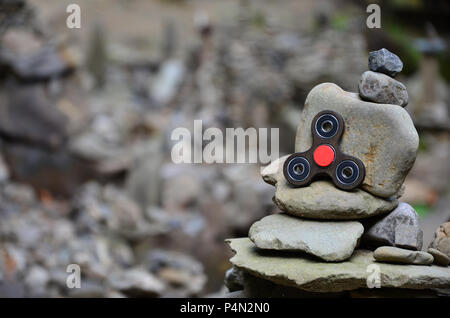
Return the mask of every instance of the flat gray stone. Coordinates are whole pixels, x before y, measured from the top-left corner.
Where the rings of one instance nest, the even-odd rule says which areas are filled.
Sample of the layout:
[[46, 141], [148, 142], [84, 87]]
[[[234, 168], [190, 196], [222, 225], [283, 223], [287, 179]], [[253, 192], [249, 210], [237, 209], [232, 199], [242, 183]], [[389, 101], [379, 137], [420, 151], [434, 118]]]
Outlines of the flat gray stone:
[[448, 266], [450, 263], [450, 258], [445, 254], [438, 250], [433, 248], [429, 248], [428, 251], [434, 258], [434, 263], [439, 264], [437, 265]]
[[253, 298], [324, 298], [328, 299], [333, 298], [403, 298], [424, 298], [437, 297], [441, 296], [444, 297], [449, 295], [443, 294], [444, 289], [434, 290], [419, 290], [400, 288], [383, 288], [359, 289], [351, 291], [331, 292], [316, 292], [306, 291], [298, 288], [285, 286], [271, 282], [271, 281], [252, 275], [245, 271], [244, 288], [239, 295], [228, 293], [228, 297]]
[[358, 87], [361, 98], [365, 100], [371, 101], [376, 103], [396, 105], [404, 107], [408, 104], [409, 97], [405, 86], [400, 82], [384, 74], [370, 71], [367, 71], [362, 74]]
[[341, 263], [329, 263], [320, 261], [307, 256], [286, 257], [284, 253], [270, 252], [261, 253], [248, 238], [228, 239], [227, 242], [236, 254], [229, 260], [232, 264], [256, 276], [284, 286], [289, 286], [312, 292], [336, 292], [361, 288], [368, 288], [367, 281], [374, 274], [374, 270], [379, 270], [381, 288], [396, 288], [419, 289], [450, 288], [450, 267], [433, 266], [424, 266], [389, 264], [375, 262], [373, 258], [373, 252], [365, 250], [355, 250], [350, 259]]
[[376, 249], [373, 255], [376, 260], [381, 262], [396, 263], [407, 264], [424, 265], [428, 265], [432, 264], [434, 259], [432, 255], [426, 252], [420, 251], [413, 251], [405, 249], [394, 247], [388, 246], [384, 246]]
[[257, 247], [262, 249], [277, 250], [299, 251], [314, 255], [326, 261], [342, 261], [349, 258], [352, 254], [364, 230], [362, 224], [356, 221], [319, 221], [307, 220], [298, 218], [284, 214], [274, 214], [266, 217], [261, 220], [254, 223], [249, 230], [249, 238], [254, 242]]
[[306, 187], [294, 188], [285, 180], [282, 170], [283, 164], [287, 157], [286, 156], [274, 161], [262, 170], [262, 176], [264, 181], [276, 187], [275, 195], [273, 199], [275, 203], [282, 211], [295, 216], [314, 219], [327, 219], [344, 220], [361, 219], [389, 212], [396, 208], [398, 202], [396, 198], [384, 199], [374, 196], [367, 192], [360, 189], [349, 191], [341, 190], [335, 187], [331, 181], [315, 181]]
[[368, 66], [371, 71], [383, 73], [392, 77], [395, 77], [398, 73], [402, 71], [403, 65], [402, 61], [398, 56], [384, 48], [376, 51], [369, 52]]
[[414, 164], [418, 148], [419, 138], [411, 118], [404, 108], [362, 101], [357, 94], [346, 92], [336, 85], [331, 83], [323, 83], [313, 88], [307, 97], [298, 128], [295, 143], [295, 152], [302, 152], [308, 150], [312, 145], [311, 121], [318, 112], [325, 110], [331, 110], [340, 113], [345, 121], [345, 130], [339, 146], [343, 152], [356, 157], [363, 161], [366, 171], [365, 179], [362, 184], [363, 189], [377, 196], [388, 198], [399, 193], [406, 176]]
[[[239, 296], [241, 298], [330, 298], [345, 297], [346, 292], [328, 293], [314, 292], [310, 292], [299, 289], [299, 288], [283, 286], [250, 274], [246, 271], [242, 270], [244, 274], [244, 288]], [[232, 297], [234, 296], [230, 295]]]
[[373, 224], [371, 224], [364, 234], [362, 239], [375, 246], [382, 246], [386, 245], [400, 247], [415, 250], [421, 250], [423, 243], [423, 233], [419, 226], [419, 220], [417, 212], [408, 203], [400, 202], [396, 209]]

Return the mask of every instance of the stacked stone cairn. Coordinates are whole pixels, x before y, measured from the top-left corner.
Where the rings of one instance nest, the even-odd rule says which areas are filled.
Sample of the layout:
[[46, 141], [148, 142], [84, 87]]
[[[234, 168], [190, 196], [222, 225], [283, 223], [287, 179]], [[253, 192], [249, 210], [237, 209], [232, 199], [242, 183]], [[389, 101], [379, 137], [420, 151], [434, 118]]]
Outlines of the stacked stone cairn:
[[302, 295], [339, 293], [357, 290], [374, 291], [373, 287], [380, 287], [384, 292], [388, 289], [416, 291], [426, 291], [450, 288], [449, 248], [450, 224], [442, 225], [436, 234], [436, 238], [428, 252], [422, 251], [423, 233], [419, 227], [418, 214], [409, 204], [398, 201], [404, 190], [403, 182], [415, 162], [419, 141], [418, 134], [410, 117], [404, 107], [408, 102], [408, 94], [404, 85], [393, 78], [404, 67], [398, 56], [384, 49], [369, 53], [369, 70], [363, 73], [359, 85], [359, 94], [347, 92], [333, 83], [323, 83], [313, 88], [307, 97], [298, 128], [295, 143], [295, 152], [307, 151], [312, 146], [311, 122], [318, 113], [325, 110], [335, 111], [345, 119], [345, 130], [339, 144], [343, 152], [362, 160], [366, 171], [364, 180], [358, 188], [348, 191], [340, 190], [328, 179], [319, 179], [304, 187], [292, 187], [283, 175], [283, 164], [288, 156], [277, 159], [262, 170], [262, 179], [276, 188], [273, 200], [281, 212], [263, 218], [252, 225], [249, 231], [249, 238], [231, 239], [227, 241], [236, 255], [230, 260], [234, 267], [226, 273], [225, 282], [231, 293], [237, 297]]

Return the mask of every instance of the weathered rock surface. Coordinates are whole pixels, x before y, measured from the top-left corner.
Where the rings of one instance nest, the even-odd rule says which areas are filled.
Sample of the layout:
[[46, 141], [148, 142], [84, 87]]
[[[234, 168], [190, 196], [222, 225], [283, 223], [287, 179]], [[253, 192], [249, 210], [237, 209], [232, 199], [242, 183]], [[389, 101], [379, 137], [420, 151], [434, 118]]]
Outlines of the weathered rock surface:
[[300, 152], [308, 150], [311, 146], [312, 141], [311, 130], [311, 121], [318, 112], [325, 110], [331, 110], [340, 113], [344, 118], [346, 125], [341, 142], [341, 150], [345, 153], [356, 157], [363, 161], [366, 169], [366, 174], [362, 185], [363, 189], [375, 195], [386, 198], [393, 196], [400, 190], [406, 176], [413, 165], [416, 157], [419, 139], [417, 132], [409, 115], [404, 109], [390, 105], [377, 104], [363, 101], [355, 94], [344, 91], [336, 85], [331, 83], [323, 83], [313, 88], [308, 95], [296, 135], [295, 151]]
[[276, 189], [275, 195], [273, 199], [276, 205], [283, 211], [292, 215], [308, 218], [319, 219], [359, 219], [381, 214], [391, 211], [396, 208], [398, 202], [396, 198], [386, 199], [376, 197], [365, 191], [358, 189], [351, 191], [344, 191], [337, 188], [333, 185], [331, 181], [316, 181], [312, 183], [307, 187], [294, 188], [290, 186], [284, 177], [282, 169], [286, 156], [276, 160], [262, 170], [262, 176], [264, 181], [270, 184], [275, 185]]
[[256, 276], [241, 270], [244, 274], [244, 289], [237, 292], [232, 292], [218, 297], [233, 298], [319, 298], [324, 298], [328, 299], [333, 298], [416, 298], [447, 296], [443, 293], [444, 289], [434, 290], [428, 289], [424, 290], [420, 290], [401, 288], [360, 288], [356, 290], [333, 292], [312, 292], [293, 287], [284, 286]]
[[376, 51], [369, 52], [369, 61], [368, 66], [371, 71], [383, 73], [392, 77], [394, 77], [403, 70], [403, 64], [399, 57], [393, 53], [384, 48]]
[[450, 257], [438, 250], [433, 248], [428, 248], [428, 250], [427, 252], [432, 255], [434, 259], [434, 263], [438, 265], [445, 266], [446, 266], [450, 265]]
[[244, 289], [244, 272], [238, 268], [234, 266], [228, 270], [225, 274], [225, 277], [224, 282], [226, 287], [228, 288], [229, 292], [233, 292], [238, 291]]
[[450, 257], [450, 222], [448, 222], [441, 224], [441, 226], [436, 230], [435, 234], [435, 238], [431, 244], [430, 245], [431, 248], [434, 248], [440, 251]]
[[254, 223], [249, 230], [249, 238], [254, 242], [257, 247], [262, 249], [277, 250], [299, 251], [314, 255], [327, 261], [341, 261], [350, 257], [355, 249], [364, 230], [362, 224], [356, 221], [317, 221], [301, 219], [284, 214], [275, 214], [266, 217], [261, 220]]
[[305, 291], [301, 289], [293, 287], [289, 287], [277, 284], [265, 279], [253, 275], [244, 270], [240, 270], [243, 275], [243, 289], [239, 290], [239, 293], [235, 292], [232, 292], [225, 295], [226, 298], [330, 298], [345, 297], [346, 292], [327, 293], [319, 292], [313, 292]]
[[432, 255], [434, 258], [434, 263], [439, 264], [437, 265], [448, 266], [450, 263], [450, 258], [439, 250], [433, 248], [429, 248], [428, 251], [428, 253]]
[[413, 251], [405, 249], [394, 247], [388, 246], [384, 246], [376, 249], [373, 255], [376, 260], [381, 262], [396, 263], [408, 264], [423, 265], [428, 265], [432, 264], [434, 259], [432, 255], [426, 252], [418, 251]]
[[289, 257], [282, 253], [276, 253], [260, 252], [248, 238], [240, 238], [227, 240], [231, 248], [236, 254], [230, 260], [232, 264], [254, 275], [281, 285], [295, 287], [303, 290], [317, 292], [335, 292], [347, 290], [354, 290], [360, 288], [367, 288], [367, 280], [372, 271], [367, 271], [369, 265], [375, 264], [380, 268], [381, 276], [381, 288], [387, 288], [391, 287], [398, 288], [419, 289], [450, 288], [450, 269], [438, 266], [422, 266], [375, 263], [371, 251], [357, 249], [348, 261], [340, 263], [327, 263], [315, 260], [307, 256]]
[[405, 86], [400, 82], [384, 74], [370, 71], [367, 71], [362, 74], [358, 87], [361, 98], [365, 100], [371, 101], [376, 103], [398, 105], [404, 107], [408, 104], [408, 94]]
[[382, 246], [387, 245], [405, 248], [415, 250], [421, 250], [423, 243], [423, 233], [419, 226], [419, 222], [418, 215], [412, 206], [401, 201], [395, 210], [378, 220], [368, 228], [364, 234], [362, 239], [375, 246]]
[[395, 233], [395, 246], [407, 249], [417, 250], [421, 250], [423, 243], [423, 231], [417, 226], [413, 226], [405, 224], [400, 224], [396, 226]]

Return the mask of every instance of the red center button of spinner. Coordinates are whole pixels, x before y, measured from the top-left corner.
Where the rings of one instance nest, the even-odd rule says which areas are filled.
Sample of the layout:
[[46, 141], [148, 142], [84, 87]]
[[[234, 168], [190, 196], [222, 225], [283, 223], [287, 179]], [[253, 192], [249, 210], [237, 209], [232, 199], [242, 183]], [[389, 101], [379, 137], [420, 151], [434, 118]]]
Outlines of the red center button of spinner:
[[327, 145], [320, 145], [315, 149], [313, 157], [316, 164], [322, 167], [326, 167], [328, 166], [334, 161], [335, 155], [334, 149], [331, 146]]

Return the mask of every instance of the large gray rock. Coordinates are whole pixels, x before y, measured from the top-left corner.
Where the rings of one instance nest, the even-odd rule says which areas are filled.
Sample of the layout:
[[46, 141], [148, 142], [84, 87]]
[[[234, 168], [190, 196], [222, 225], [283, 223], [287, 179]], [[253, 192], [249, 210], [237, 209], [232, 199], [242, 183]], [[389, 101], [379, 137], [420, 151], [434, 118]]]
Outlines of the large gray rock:
[[282, 170], [283, 164], [287, 157], [285, 156], [276, 160], [262, 170], [262, 176], [264, 181], [275, 186], [276, 190], [275, 195], [273, 199], [276, 205], [283, 211], [292, 215], [308, 218], [319, 219], [344, 219], [348, 220], [365, 218], [389, 212], [396, 208], [398, 202], [396, 198], [384, 199], [374, 196], [367, 192], [360, 189], [352, 191], [344, 191], [337, 188], [333, 185], [331, 181], [316, 181], [305, 187], [295, 188], [289, 185], [284, 176]]
[[254, 223], [249, 230], [249, 238], [254, 242], [257, 247], [262, 249], [277, 250], [299, 251], [314, 255], [327, 261], [342, 261], [349, 258], [357, 245], [364, 230], [362, 224], [356, 221], [320, 221], [306, 220], [283, 214], [275, 214], [266, 217], [261, 220]]
[[423, 232], [418, 226], [414, 226], [405, 224], [400, 224], [396, 226], [395, 233], [395, 241], [394, 245], [398, 247], [415, 250], [421, 250], [423, 243]]
[[331, 83], [323, 83], [313, 88], [307, 97], [297, 132], [295, 144], [295, 151], [300, 152], [308, 150], [311, 146], [312, 141], [311, 128], [311, 121], [318, 112], [325, 110], [331, 110], [340, 113], [344, 118], [346, 127], [341, 142], [341, 148], [343, 152], [356, 157], [363, 161], [366, 171], [365, 179], [362, 184], [363, 189], [373, 194], [384, 198], [388, 198], [394, 195], [400, 190], [406, 176], [414, 164], [418, 148], [419, 137], [413, 123], [408, 113], [403, 108], [361, 101], [357, 94], [344, 91], [336, 85]]
[[379, 246], [387, 245], [405, 248], [415, 250], [421, 250], [423, 243], [423, 233], [419, 226], [419, 220], [417, 212], [408, 203], [400, 202], [397, 208], [390, 213], [374, 223], [367, 229], [363, 236], [363, 240], [366, 241], [372, 245]]
[[403, 64], [399, 57], [393, 53], [384, 48], [376, 51], [369, 52], [369, 61], [368, 66], [371, 71], [383, 73], [392, 77], [396, 77], [397, 73], [402, 72]]
[[450, 222], [446, 222], [446, 223], [441, 224], [439, 228], [436, 230], [435, 234], [435, 238], [431, 244], [430, 245], [431, 248], [434, 248], [445, 254], [449, 257], [450, 257]]
[[370, 71], [365, 71], [362, 75], [358, 86], [360, 95], [362, 99], [377, 103], [397, 105], [404, 107], [408, 104], [408, 94], [405, 86], [400, 82], [384, 74]]
[[341, 263], [328, 263], [305, 256], [288, 257], [284, 254], [273, 252], [261, 253], [248, 238], [226, 240], [236, 254], [229, 260], [232, 264], [256, 276], [284, 286], [290, 286], [313, 292], [334, 292], [364, 288], [368, 288], [367, 283], [379, 269], [380, 276], [380, 288], [389, 288], [428, 289], [435, 288], [450, 288], [450, 268], [438, 266], [422, 266], [389, 264], [374, 262], [373, 252], [365, 250], [356, 250], [350, 259]]
[[429, 265], [433, 263], [434, 259], [432, 255], [426, 252], [420, 251], [413, 251], [405, 249], [395, 247], [387, 246], [377, 248], [374, 252], [373, 257], [378, 261], [382, 262], [395, 263], [407, 264], [424, 265]]

